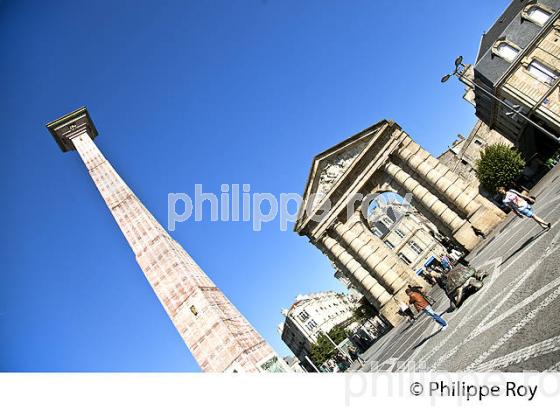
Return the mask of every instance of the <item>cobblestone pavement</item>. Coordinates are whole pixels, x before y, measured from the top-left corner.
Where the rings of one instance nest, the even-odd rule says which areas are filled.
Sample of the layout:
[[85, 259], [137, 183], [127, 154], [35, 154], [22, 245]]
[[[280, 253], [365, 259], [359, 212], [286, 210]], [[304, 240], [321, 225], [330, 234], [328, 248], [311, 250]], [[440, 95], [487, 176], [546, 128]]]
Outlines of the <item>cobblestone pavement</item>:
[[[495, 233], [469, 255], [471, 265], [490, 274], [484, 281], [484, 287], [466, 300], [462, 307], [451, 313], [442, 314], [449, 325], [445, 331], [439, 331], [439, 325], [423, 314], [413, 324], [403, 323], [390, 331], [361, 356], [367, 361], [358, 371], [510, 371], [560, 371], [560, 223], [560, 169], [556, 166], [531, 192], [538, 197], [534, 209], [537, 214], [553, 224], [551, 231], [544, 231], [533, 221], [519, 218], [512, 214], [496, 229]], [[437, 301], [433, 308], [439, 313], [444, 312], [450, 304], [441, 289], [436, 286], [430, 293]]]

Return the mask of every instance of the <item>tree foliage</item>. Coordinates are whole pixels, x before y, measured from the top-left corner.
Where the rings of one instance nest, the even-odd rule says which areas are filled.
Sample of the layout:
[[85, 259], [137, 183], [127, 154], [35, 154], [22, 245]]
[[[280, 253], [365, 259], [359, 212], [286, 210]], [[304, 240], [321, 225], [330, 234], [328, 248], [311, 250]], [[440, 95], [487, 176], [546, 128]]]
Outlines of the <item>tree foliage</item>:
[[520, 176], [525, 166], [525, 162], [519, 151], [504, 144], [496, 144], [488, 146], [481, 154], [481, 158], [476, 162], [476, 174], [482, 186], [491, 193], [494, 193], [497, 187], [501, 186], [508, 187]]
[[341, 343], [343, 340], [347, 338], [347, 335], [345, 329], [341, 326], [334, 326], [328, 333], [328, 334], [333, 341], [337, 344]]
[[336, 354], [335, 348], [325, 335], [322, 333], [318, 335], [317, 340], [311, 347], [311, 358], [315, 365], [319, 366], [331, 358]]
[[359, 307], [354, 311], [353, 315], [353, 319], [357, 322], [361, 324], [367, 320], [377, 315], [377, 311], [373, 305], [366, 301], [362, 301]]
[[[337, 354], [337, 351], [335, 347], [325, 334], [320, 333], [317, 338], [317, 342], [311, 346], [311, 359], [317, 367]], [[328, 332], [328, 336], [337, 344], [341, 343], [347, 336], [345, 329], [341, 326], [335, 326]]]

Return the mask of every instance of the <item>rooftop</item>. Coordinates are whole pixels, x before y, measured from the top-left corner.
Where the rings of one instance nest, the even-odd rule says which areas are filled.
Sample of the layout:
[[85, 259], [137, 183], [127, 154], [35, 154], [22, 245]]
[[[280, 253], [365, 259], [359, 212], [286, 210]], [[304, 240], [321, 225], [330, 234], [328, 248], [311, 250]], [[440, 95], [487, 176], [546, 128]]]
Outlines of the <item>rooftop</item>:
[[492, 46], [498, 38], [499, 38], [506, 28], [530, 1], [528, 0], [514, 0], [490, 28], [487, 32], [482, 35], [480, 46], [476, 60], [478, 62], [482, 57]]

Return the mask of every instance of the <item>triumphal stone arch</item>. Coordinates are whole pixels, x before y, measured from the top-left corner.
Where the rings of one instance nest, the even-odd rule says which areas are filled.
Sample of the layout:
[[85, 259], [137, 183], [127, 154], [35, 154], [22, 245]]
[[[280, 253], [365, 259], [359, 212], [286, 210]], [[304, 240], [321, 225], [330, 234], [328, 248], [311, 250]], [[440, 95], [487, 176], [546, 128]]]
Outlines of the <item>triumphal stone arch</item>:
[[404, 291], [408, 285], [418, 285], [429, 287], [403, 259], [381, 239], [373, 233], [364, 211], [373, 198], [384, 192], [393, 192], [408, 199], [413, 207], [428, 220], [435, 225], [442, 234], [454, 240], [467, 251], [472, 250], [482, 238], [486, 234], [504, 218], [503, 212], [484, 197], [474, 188], [421, 147], [395, 122], [383, 120], [318, 155], [314, 158], [295, 229], [298, 234], [305, 235], [392, 324], [399, 323], [398, 300], [407, 301]]

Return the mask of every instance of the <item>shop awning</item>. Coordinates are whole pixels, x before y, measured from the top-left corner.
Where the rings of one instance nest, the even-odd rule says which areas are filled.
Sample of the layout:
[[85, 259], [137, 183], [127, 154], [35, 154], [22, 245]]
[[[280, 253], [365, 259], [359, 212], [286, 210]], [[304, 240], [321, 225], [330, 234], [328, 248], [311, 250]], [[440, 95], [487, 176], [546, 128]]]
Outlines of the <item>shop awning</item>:
[[433, 256], [431, 256], [424, 264], [425, 267], [427, 267], [435, 261], [436, 261], [435, 257]]

